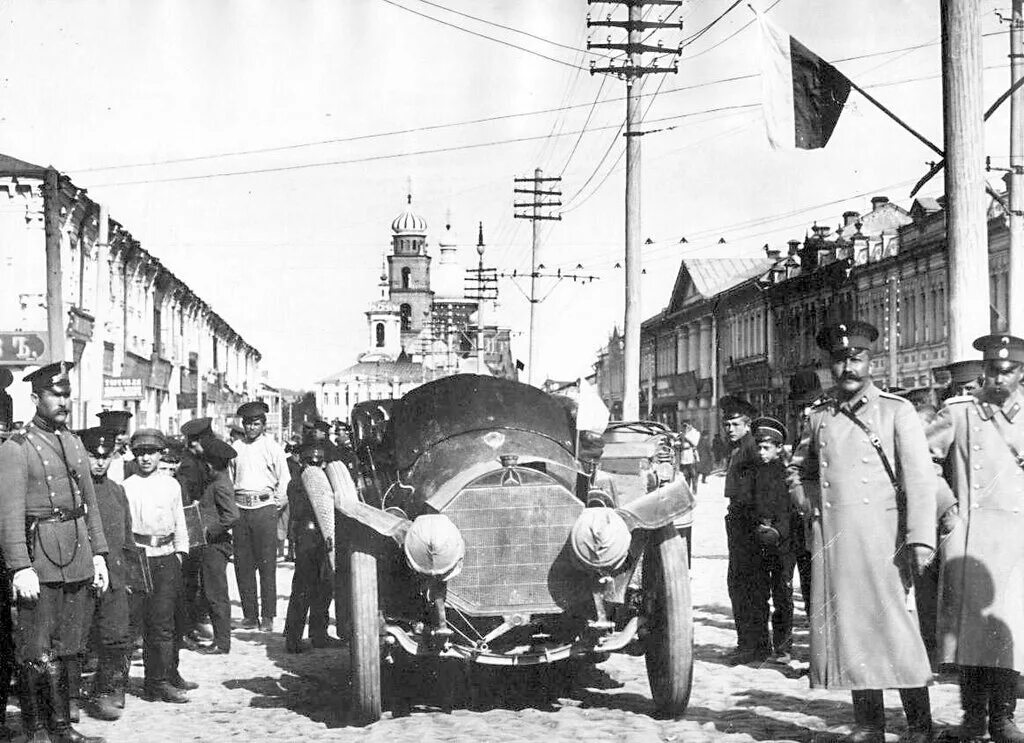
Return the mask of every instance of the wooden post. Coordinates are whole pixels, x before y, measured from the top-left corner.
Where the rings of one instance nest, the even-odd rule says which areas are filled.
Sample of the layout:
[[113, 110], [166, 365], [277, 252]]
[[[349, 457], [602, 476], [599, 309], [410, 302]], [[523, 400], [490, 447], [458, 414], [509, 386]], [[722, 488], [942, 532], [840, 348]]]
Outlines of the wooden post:
[[60, 225], [59, 174], [53, 167], [46, 169], [43, 185], [46, 281], [46, 299], [48, 326], [48, 337], [50, 361], [65, 361], [65, 332], [66, 314], [64, 310], [63, 297]]
[[[536, 348], [537, 341], [536, 334], [536, 318], [538, 301], [536, 293], [537, 270], [540, 235], [540, 196], [535, 195], [532, 210], [532, 231], [529, 332], [527, 373], [529, 385], [537, 386], [541, 383], [536, 372], [535, 363], [537, 359]], [[541, 190], [543, 185], [543, 172], [541, 168], [536, 168], [534, 174], [536, 190]]]
[[[641, 276], [640, 243], [640, 219], [641, 111], [639, 93], [639, 78], [631, 75], [627, 80], [625, 217], [625, 252], [624, 377], [623, 420], [635, 420], [639, 418], [640, 360], [641, 312], [640, 284]], [[630, 3], [628, 9], [630, 22], [637, 25], [641, 21], [643, 8], [640, 3]], [[628, 34], [629, 44], [638, 44], [642, 41], [640, 31], [631, 24]], [[638, 56], [630, 51], [628, 65], [633, 68], [639, 63]]]
[[[1008, 219], [1009, 239], [1008, 300], [1008, 331], [1019, 336], [1024, 334], [1024, 88], [1018, 86], [1010, 96], [1010, 172], [1006, 175], [1010, 213]], [[1013, 0], [1010, 35], [1011, 84], [1016, 85], [1024, 76], [1024, 0]]]
[[981, 0], [940, 0], [942, 27], [942, 58], [945, 154], [946, 231], [948, 244], [949, 318], [948, 357], [951, 362], [978, 356], [971, 344], [975, 338], [990, 332], [988, 258], [983, 143]]

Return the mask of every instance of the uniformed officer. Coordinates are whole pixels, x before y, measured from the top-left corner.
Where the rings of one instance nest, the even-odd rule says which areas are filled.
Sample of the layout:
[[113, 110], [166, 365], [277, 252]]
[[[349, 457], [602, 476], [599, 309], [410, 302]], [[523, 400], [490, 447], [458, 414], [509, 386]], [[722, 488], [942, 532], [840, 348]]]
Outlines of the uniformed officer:
[[[188, 421], [181, 426], [181, 433], [185, 439], [185, 449], [180, 456], [180, 462], [174, 476], [181, 486], [183, 505], [187, 506], [200, 500], [211, 477], [206, 463], [203, 459], [203, 439], [212, 436], [212, 420], [208, 416]], [[206, 621], [206, 612], [200, 601], [201, 554], [197, 551], [185, 557], [182, 564], [182, 592], [176, 616], [176, 631], [183, 646], [193, 648], [197, 647], [193, 636]]]
[[727, 584], [737, 633], [737, 647], [730, 655], [729, 661], [738, 664], [761, 662], [769, 658], [770, 648], [767, 627], [767, 588], [762, 578], [762, 554], [756, 538], [756, 517], [754, 509], [753, 488], [754, 471], [760, 460], [756, 443], [751, 431], [751, 423], [758, 413], [751, 404], [737, 397], [725, 396], [719, 402], [722, 422], [730, 449], [723, 495], [729, 499], [725, 521], [728, 552]]
[[[811, 368], [795, 372], [789, 379], [789, 394], [790, 414], [795, 427], [790, 430], [795, 435], [791, 443], [794, 449], [801, 439], [812, 407], [824, 393], [818, 373]], [[807, 546], [805, 516], [797, 509], [793, 509], [791, 532], [792, 547], [800, 582], [800, 588], [805, 614], [809, 616], [811, 609], [811, 554]]]
[[985, 385], [967, 395], [949, 398], [927, 433], [932, 456], [944, 466], [957, 498], [945, 514], [938, 619], [938, 652], [940, 662], [956, 665], [959, 670], [963, 723], [955, 734], [959, 739], [984, 738], [986, 729], [996, 743], [1024, 741], [1024, 735], [1014, 723], [1016, 678], [1024, 668], [1024, 588], [1019, 576], [1024, 560], [1024, 470], [1020, 447], [1024, 445], [1024, 395], [1020, 386], [1024, 370], [1024, 340], [1007, 334], [978, 337], [973, 346], [983, 353]]
[[873, 385], [870, 372], [870, 348], [879, 333], [874, 327], [861, 321], [824, 327], [816, 339], [831, 366], [835, 386], [810, 412], [806, 429], [790, 465], [793, 501], [810, 512], [811, 551], [813, 555], [810, 686], [852, 690], [855, 726], [847, 740], [862, 743], [883, 743], [885, 724], [882, 689], [899, 688], [910, 730], [903, 740], [922, 742], [931, 740], [932, 726], [927, 687], [931, 677], [930, 663], [920, 636], [911, 580], [932, 558], [935, 535], [935, 486], [923, 428], [910, 403]]
[[128, 448], [128, 436], [129, 422], [132, 417], [132, 412], [125, 410], [105, 410], [96, 414], [101, 427], [116, 432], [116, 447], [107, 476], [116, 482], [121, 483], [135, 472], [135, 465]]
[[229, 472], [229, 464], [237, 455], [233, 447], [208, 433], [201, 441], [204, 461], [209, 465], [209, 480], [199, 501], [202, 518], [206, 532], [206, 544], [201, 547], [198, 556], [202, 572], [202, 602], [208, 609], [213, 630], [213, 644], [207, 648], [202, 648], [198, 651], [205, 654], [227, 654], [230, 650], [231, 609], [227, 578], [227, 564], [232, 555], [232, 530], [239, 519], [239, 511], [235, 501], [233, 484]]
[[109, 479], [107, 473], [116, 445], [116, 433], [98, 426], [79, 432], [80, 437], [89, 455], [91, 474], [108, 549], [107, 561], [110, 583], [108, 590], [97, 597], [91, 627], [99, 657], [99, 664], [94, 681], [94, 703], [88, 710], [93, 717], [104, 720], [118, 720], [123, 711], [132, 646], [129, 624], [129, 598], [127, 594], [127, 570], [124, 551], [134, 549], [132, 525], [129, 507], [123, 487]]
[[[287, 502], [287, 486], [290, 479], [288, 466], [282, 448], [264, 433], [268, 408], [264, 402], [247, 402], [238, 408], [237, 415], [242, 419], [245, 436], [233, 443], [238, 456], [231, 462], [236, 502], [241, 512], [239, 521], [234, 531], [235, 571], [243, 614], [242, 628], [272, 631], [276, 608], [277, 515]], [[257, 572], [259, 576], [259, 602], [257, 598]]]
[[83, 614], [90, 599], [89, 584], [104, 592], [109, 585], [105, 558], [107, 549], [86, 452], [80, 440], [66, 429], [71, 389], [68, 371], [74, 365], [59, 361], [36, 370], [23, 379], [31, 384], [36, 413], [23, 434], [16, 434], [0, 447], [0, 546], [12, 581], [18, 615], [14, 633], [23, 725], [28, 741], [102, 741], [98, 738], [86, 738], [71, 727], [67, 659], [83, 651]]
[[[337, 645], [338, 641], [328, 635], [329, 609], [333, 594], [333, 574], [328, 555], [328, 545], [319, 527], [308, 495], [299, 476], [288, 483], [288, 495], [292, 517], [291, 530], [295, 537], [295, 566], [284, 631], [286, 653], [300, 653], [304, 648], [302, 641], [308, 614], [309, 634], [313, 647], [319, 648]], [[322, 443], [306, 444], [301, 453], [303, 467], [323, 467], [327, 463]]]
[[940, 402], [951, 397], [969, 394], [982, 387], [985, 379], [985, 370], [984, 361], [980, 359], [969, 359], [950, 363], [944, 369], [950, 373], [950, 380], [948, 385], [942, 392], [940, 396]]

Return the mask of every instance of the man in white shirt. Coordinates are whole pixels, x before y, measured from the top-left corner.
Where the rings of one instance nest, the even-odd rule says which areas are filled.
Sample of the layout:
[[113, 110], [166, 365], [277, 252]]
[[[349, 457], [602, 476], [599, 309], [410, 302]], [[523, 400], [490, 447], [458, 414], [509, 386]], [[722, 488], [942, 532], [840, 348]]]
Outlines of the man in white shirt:
[[[271, 632], [276, 611], [276, 596], [277, 519], [279, 511], [287, 505], [287, 487], [291, 476], [283, 448], [264, 433], [268, 408], [263, 402], [243, 403], [236, 412], [242, 422], [244, 437], [233, 442], [237, 455], [231, 466], [236, 502], [241, 516], [234, 528], [235, 569], [243, 616], [241, 628]], [[257, 594], [256, 576], [259, 572], [259, 598]]]
[[701, 436], [700, 432], [687, 421], [683, 421], [679, 439], [680, 455], [680, 468], [692, 493], [697, 493], [699, 479], [697, 470], [698, 454], [698, 446]]
[[152, 591], [145, 596], [142, 614], [144, 649], [144, 699], [182, 704], [189, 701], [183, 691], [198, 688], [197, 684], [183, 680], [178, 671], [179, 645], [175, 638], [174, 623], [175, 610], [182, 587], [181, 561], [189, 552], [189, 541], [183, 508], [180, 484], [173, 478], [159, 471], [160, 460], [167, 441], [158, 429], [139, 429], [132, 436], [130, 445], [138, 467], [137, 473], [127, 478], [123, 484], [129, 505], [135, 542], [145, 550], [152, 579]]

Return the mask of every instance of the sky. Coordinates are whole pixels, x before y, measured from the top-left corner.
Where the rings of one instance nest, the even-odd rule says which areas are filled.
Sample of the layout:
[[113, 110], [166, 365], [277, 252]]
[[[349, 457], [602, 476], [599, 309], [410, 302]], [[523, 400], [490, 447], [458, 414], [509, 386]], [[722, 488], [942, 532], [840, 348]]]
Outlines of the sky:
[[[530, 271], [530, 223], [513, 218], [513, 178], [540, 169], [563, 178], [562, 221], [544, 223], [538, 260], [549, 272], [560, 269], [597, 277], [589, 282], [549, 279], [538, 282], [536, 377], [566, 379], [586, 374], [623, 312], [624, 179], [623, 138], [615, 136], [626, 112], [622, 81], [590, 72], [585, 16], [623, 15], [611, 4], [569, 0], [368, 0], [71, 2], [0, 0], [0, 153], [65, 172], [263, 354], [263, 366], [277, 385], [300, 389], [353, 363], [369, 345], [365, 310], [377, 296], [382, 257], [411, 182], [412, 206], [429, 224], [428, 250], [437, 260], [437, 242], [449, 217], [465, 266], [475, 265], [477, 224], [483, 222], [486, 263], [505, 273]], [[874, 194], [909, 207], [908, 192], [935, 155], [853, 92], [829, 146], [817, 151], [771, 151], [760, 115], [757, 27], [743, 2], [696, 39], [687, 40], [733, 5], [731, 0], [687, 0], [672, 15], [684, 28], [658, 33], [667, 47], [686, 41], [676, 74], [648, 76], [643, 84], [646, 135], [642, 139], [642, 210], [644, 318], [665, 307], [682, 258], [751, 255], [802, 236], [814, 221], [835, 226], [846, 209], [866, 211]], [[774, 22], [849, 76], [941, 147], [942, 135], [938, 0], [761, 0]], [[985, 106], [1009, 86], [1007, 27], [996, 14], [1008, 4], [984, 0]], [[513, 355], [527, 360], [528, 285], [509, 277], [500, 282], [499, 319], [513, 329]], [[986, 153], [1005, 166], [1008, 149], [1007, 109], [986, 125]], [[921, 193], [941, 194], [941, 176]], [[594, 29], [593, 42], [605, 41], [608, 29]]]

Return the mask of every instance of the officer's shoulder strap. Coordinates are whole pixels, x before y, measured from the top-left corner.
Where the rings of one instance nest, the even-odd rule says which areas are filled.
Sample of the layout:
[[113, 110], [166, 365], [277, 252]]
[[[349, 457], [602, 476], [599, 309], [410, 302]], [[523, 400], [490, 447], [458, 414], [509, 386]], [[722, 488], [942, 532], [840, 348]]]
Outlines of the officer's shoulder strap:
[[24, 445], [27, 441], [27, 437], [25, 433], [21, 431], [19, 431], [8, 436], [6, 440], [14, 443], [18, 445]]
[[977, 401], [977, 399], [974, 395], [966, 394], [964, 395], [960, 395], [947, 398], [943, 403], [945, 406], [949, 406], [962, 404], [973, 403]]

